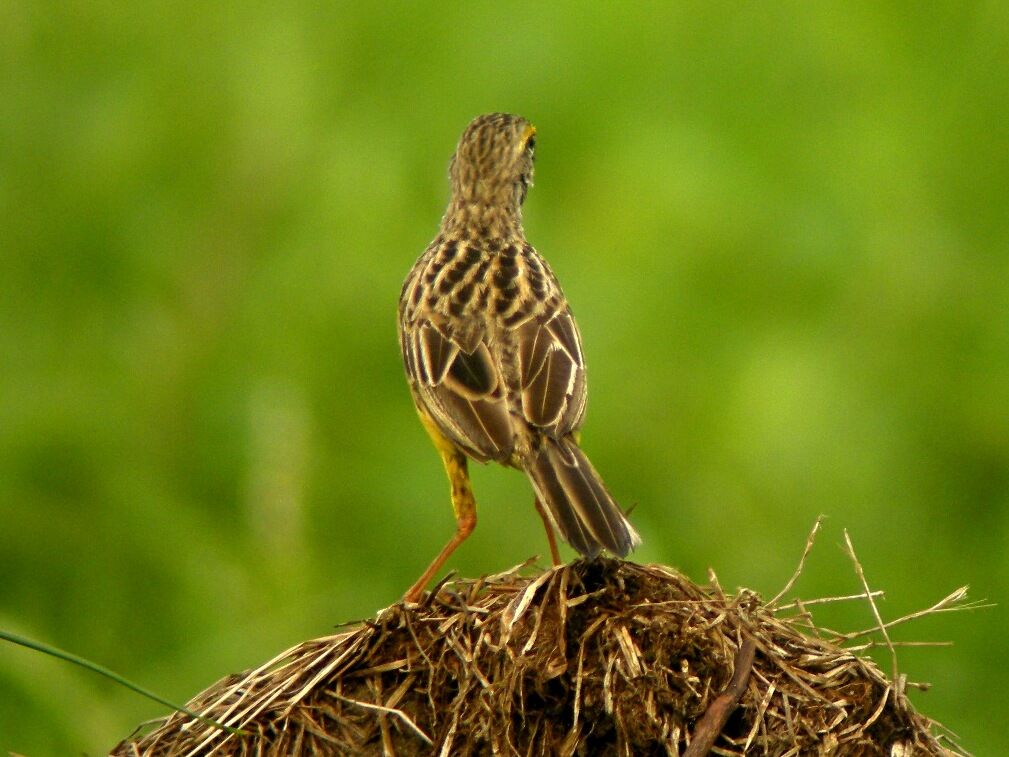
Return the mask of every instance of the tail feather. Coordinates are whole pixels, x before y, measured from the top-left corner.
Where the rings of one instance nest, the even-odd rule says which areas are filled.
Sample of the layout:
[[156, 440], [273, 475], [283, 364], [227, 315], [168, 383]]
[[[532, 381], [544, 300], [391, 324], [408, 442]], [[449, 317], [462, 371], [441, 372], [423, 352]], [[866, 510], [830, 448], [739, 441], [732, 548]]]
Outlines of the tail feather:
[[571, 439], [557, 440], [547, 437], [526, 467], [527, 472], [541, 501], [545, 503], [555, 525], [565, 540], [581, 554], [595, 557], [603, 548], [623, 558], [640, 543], [640, 538], [606, 488], [601, 478], [577, 444]]

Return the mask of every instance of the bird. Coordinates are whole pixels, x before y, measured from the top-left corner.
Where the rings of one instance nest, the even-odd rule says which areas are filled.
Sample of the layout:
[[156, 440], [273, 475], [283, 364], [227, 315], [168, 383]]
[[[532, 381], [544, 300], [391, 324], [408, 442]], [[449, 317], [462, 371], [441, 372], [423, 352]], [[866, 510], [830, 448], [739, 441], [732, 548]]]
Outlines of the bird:
[[554, 565], [561, 564], [554, 531], [579, 553], [592, 558], [605, 549], [622, 558], [640, 544], [640, 537], [579, 445], [579, 431], [585, 415], [587, 391], [585, 363], [580, 334], [570, 307], [549, 264], [525, 238], [521, 210], [533, 180], [537, 130], [525, 117], [504, 113], [479, 115], [464, 129], [448, 168], [452, 195], [436, 236], [416, 261], [402, 286], [398, 310], [398, 335], [407, 380], [419, 417], [440, 455], [449, 481], [457, 531], [404, 596], [406, 602], [418, 602], [432, 577], [477, 525], [476, 503], [468, 473], [468, 461], [493, 462], [523, 471], [533, 486], [535, 508], [542, 517]]

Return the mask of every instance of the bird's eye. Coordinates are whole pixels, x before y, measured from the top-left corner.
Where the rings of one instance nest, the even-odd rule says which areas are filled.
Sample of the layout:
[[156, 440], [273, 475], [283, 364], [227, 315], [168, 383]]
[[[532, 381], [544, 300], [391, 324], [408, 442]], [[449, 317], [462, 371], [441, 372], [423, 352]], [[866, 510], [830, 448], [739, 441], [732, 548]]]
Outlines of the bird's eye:
[[526, 143], [526, 147], [529, 151], [533, 151], [535, 149], [535, 145], [536, 141], [534, 136], [530, 136]]

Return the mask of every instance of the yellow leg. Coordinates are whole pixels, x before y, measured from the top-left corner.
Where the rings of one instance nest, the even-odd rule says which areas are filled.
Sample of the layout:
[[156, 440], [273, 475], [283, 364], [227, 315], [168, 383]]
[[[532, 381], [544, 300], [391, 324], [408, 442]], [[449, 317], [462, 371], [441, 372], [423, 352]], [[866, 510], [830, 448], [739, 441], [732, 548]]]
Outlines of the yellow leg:
[[551, 554], [552, 562], [554, 566], [560, 565], [561, 561], [552, 525], [542, 504], [538, 496], [535, 500], [535, 507], [543, 522], [547, 537]]
[[415, 602], [421, 598], [425, 587], [459, 545], [472, 533], [476, 525], [476, 505], [469, 480], [466, 457], [442, 434], [434, 423], [425, 413], [420, 411], [421, 419], [440, 455], [451, 485], [451, 499], [456, 521], [456, 532], [419, 578], [404, 595], [404, 601]]

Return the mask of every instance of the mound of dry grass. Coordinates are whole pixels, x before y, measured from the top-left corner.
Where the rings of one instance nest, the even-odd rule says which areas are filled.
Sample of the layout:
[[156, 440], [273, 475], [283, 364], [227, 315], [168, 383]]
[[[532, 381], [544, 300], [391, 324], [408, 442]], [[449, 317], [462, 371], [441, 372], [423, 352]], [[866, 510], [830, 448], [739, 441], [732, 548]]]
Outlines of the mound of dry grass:
[[[577, 562], [528, 577], [521, 567], [487, 579], [446, 582], [417, 606], [393, 605], [350, 631], [305, 642], [252, 671], [224, 679], [192, 699], [188, 708], [247, 733], [236, 736], [177, 712], [150, 733], [117, 745], [115, 755], [282, 755], [301, 754], [476, 755], [675, 755], [714, 754], [951, 755], [935, 735], [939, 727], [909, 705], [900, 675], [895, 685], [860, 649], [845, 648], [845, 641], [822, 639], [801, 604], [775, 608], [750, 591], [727, 596], [715, 581], [704, 589], [668, 568], [603, 559]], [[964, 600], [959, 592], [946, 599], [944, 609]]]

